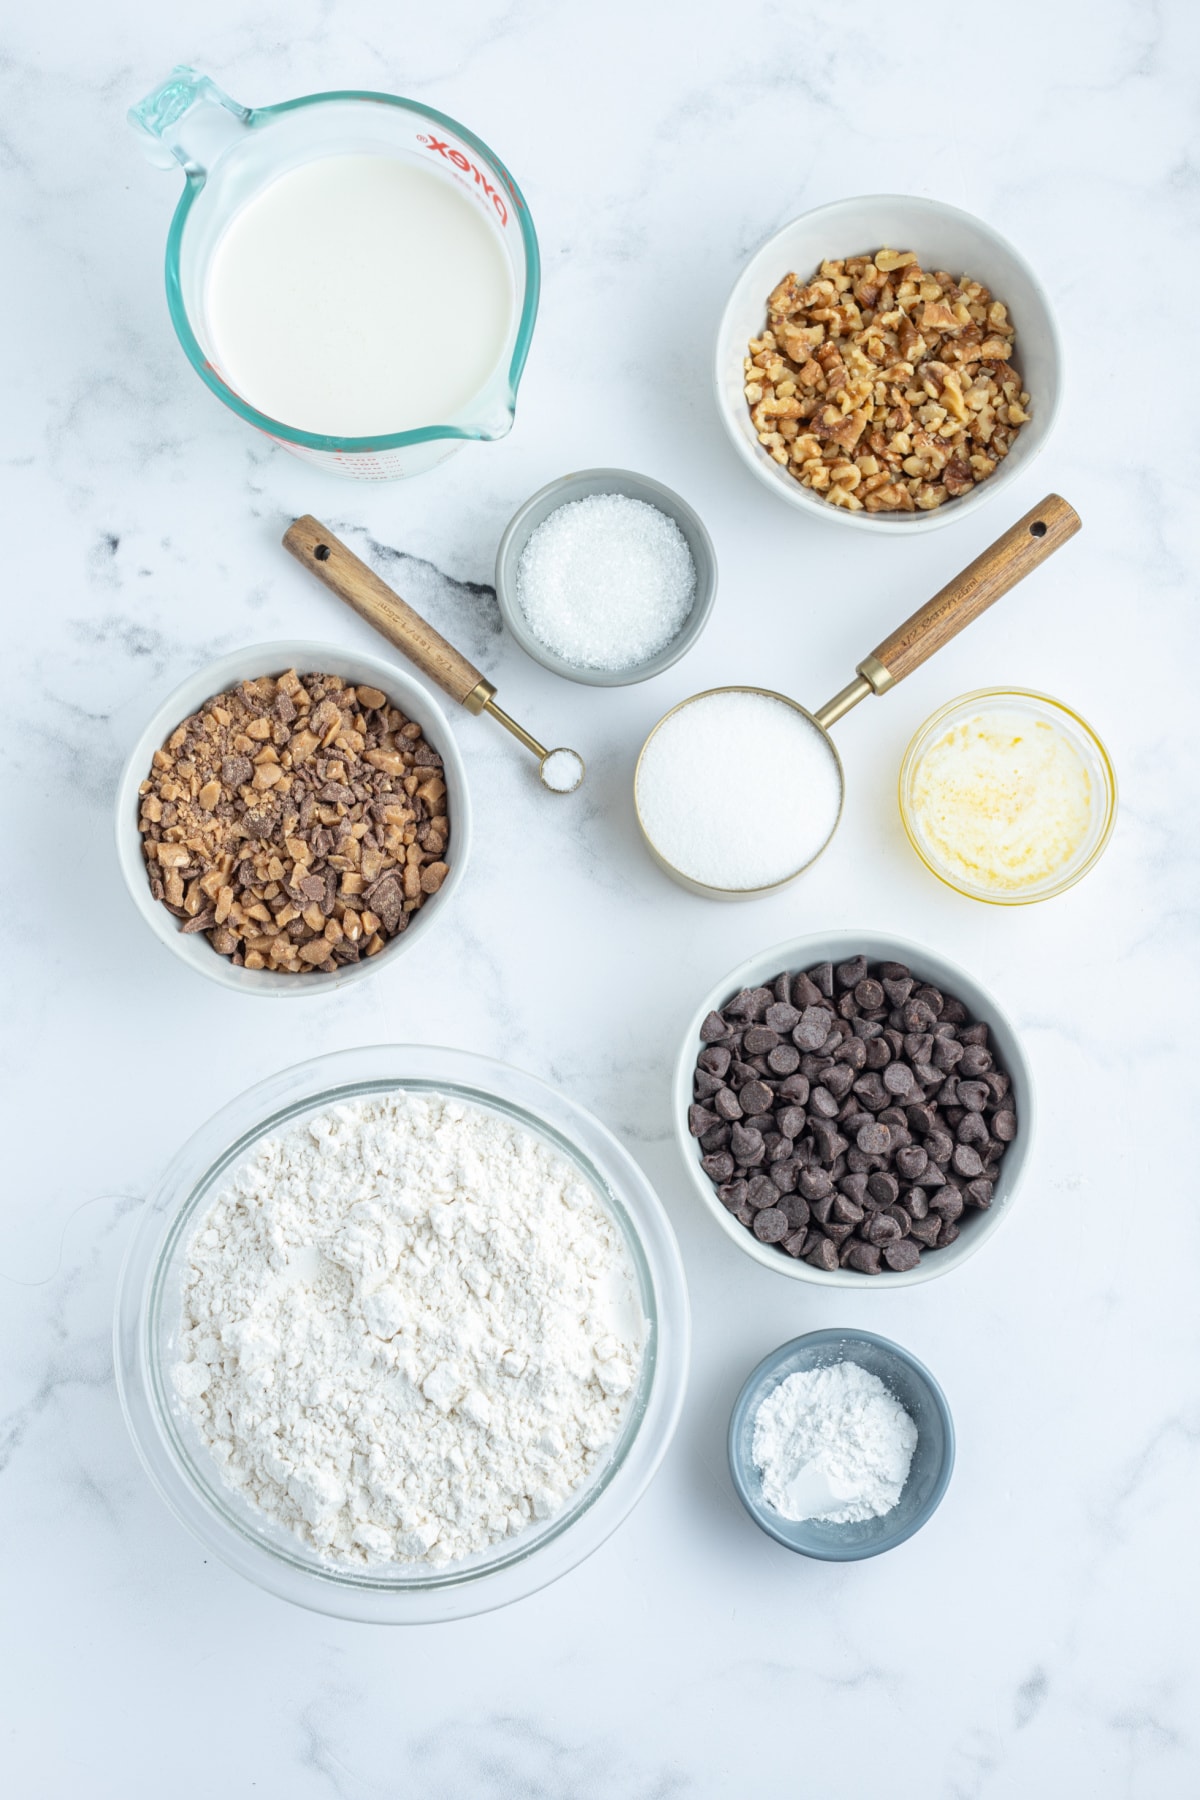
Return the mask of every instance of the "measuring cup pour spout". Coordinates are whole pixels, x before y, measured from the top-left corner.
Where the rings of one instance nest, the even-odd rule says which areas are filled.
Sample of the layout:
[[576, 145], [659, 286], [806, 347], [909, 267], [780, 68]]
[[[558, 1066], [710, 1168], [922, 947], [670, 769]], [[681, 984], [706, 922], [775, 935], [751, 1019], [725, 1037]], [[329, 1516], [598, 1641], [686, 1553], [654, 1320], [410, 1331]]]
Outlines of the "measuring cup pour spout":
[[238, 141], [251, 126], [251, 110], [232, 100], [208, 77], [185, 65], [178, 65], [162, 85], [129, 110], [128, 120], [138, 134], [149, 159], [157, 166], [168, 169], [177, 163], [191, 180], [202, 181], [212, 163], [233, 142]]

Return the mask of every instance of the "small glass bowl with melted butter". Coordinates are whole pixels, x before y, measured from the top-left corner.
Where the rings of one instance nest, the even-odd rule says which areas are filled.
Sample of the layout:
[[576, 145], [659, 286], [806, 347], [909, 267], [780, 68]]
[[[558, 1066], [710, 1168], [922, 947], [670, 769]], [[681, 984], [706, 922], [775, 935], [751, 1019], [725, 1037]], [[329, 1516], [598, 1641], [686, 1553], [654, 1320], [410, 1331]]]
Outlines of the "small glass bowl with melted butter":
[[905, 830], [920, 860], [944, 883], [970, 898], [1001, 905], [1025, 904], [1050, 898], [1075, 884], [1098, 861], [1111, 836], [1117, 811], [1117, 783], [1107, 750], [1090, 725], [1061, 702], [1032, 690], [1008, 688], [975, 691], [951, 702], [926, 720], [907, 747], [899, 775], [899, 805]]

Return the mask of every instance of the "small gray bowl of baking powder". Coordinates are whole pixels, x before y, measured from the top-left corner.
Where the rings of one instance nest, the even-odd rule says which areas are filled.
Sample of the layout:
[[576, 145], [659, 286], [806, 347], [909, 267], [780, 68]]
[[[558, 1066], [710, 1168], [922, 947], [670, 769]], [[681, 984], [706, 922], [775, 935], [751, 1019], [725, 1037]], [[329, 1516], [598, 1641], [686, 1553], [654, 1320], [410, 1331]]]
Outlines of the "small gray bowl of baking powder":
[[573, 681], [596, 686], [622, 686], [644, 681], [676, 663], [704, 630], [716, 596], [717, 572], [713, 542], [698, 515], [677, 493], [650, 478], [625, 470], [599, 468], [562, 476], [535, 493], [512, 517], [498, 546], [495, 581], [498, 604], [507, 629], [526, 652], [546, 668]]
[[[828, 1329], [809, 1333], [777, 1348], [752, 1371], [733, 1408], [728, 1435], [728, 1456], [733, 1483], [746, 1510], [761, 1529], [786, 1548], [812, 1558], [834, 1562], [862, 1560], [894, 1548], [918, 1531], [937, 1509], [949, 1483], [955, 1456], [955, 1435], [949, 1407], [936, 1379], [916, 1358], [896, 1343], [869, 1332]], [[755, 1428], [762, 1408], [793, 1375], [835, 1370], [846, 1363], [877, 1379], [916, 1429], [916, 1442], [897, 1499], [880, 1515], [839, 1521], [819, 1516], [795, 1519], [770, 1503], [764, 1490], [764, 1471], [755, 1456]], [[821, 1474], [811, 1466], [795, 1469], [794, 1479], [812, 1494]], [[831, 1496], [829, 1510], [864, 1511], [864, 1507], [841, 1506]]]

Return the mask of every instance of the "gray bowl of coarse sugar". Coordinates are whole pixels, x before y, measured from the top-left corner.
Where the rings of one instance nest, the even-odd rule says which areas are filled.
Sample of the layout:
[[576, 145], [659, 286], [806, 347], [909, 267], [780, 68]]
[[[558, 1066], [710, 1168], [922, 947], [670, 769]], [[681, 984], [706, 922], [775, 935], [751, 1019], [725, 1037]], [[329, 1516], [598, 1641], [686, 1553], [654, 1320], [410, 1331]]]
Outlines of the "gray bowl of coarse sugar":
[[495, 581], [498, 604], [507, 629], [526, 652], [546, 668], [573, 681], [596, 686], [628, 686], [661, 673], [681, 658], [704, 630], [716, 596], [717, 566], [711, 539], [699, 516], [678, 494], [654, 480], [627, 470], [598, 468], [561, 476], [535, 493], [512, 517], [498, 546]]

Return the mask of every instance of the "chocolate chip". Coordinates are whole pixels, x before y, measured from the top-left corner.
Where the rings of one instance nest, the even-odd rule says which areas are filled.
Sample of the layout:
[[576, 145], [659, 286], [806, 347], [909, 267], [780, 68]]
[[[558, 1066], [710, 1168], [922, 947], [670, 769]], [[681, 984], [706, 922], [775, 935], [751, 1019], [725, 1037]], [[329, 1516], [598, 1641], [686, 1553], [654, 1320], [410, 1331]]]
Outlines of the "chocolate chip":
[[765, 1113], [770, 1109], [774, 1096], [771, 1089], [766, 1082], [756, 1078], [745, 1083], [740, 1090], [738, 1096], [743, 1114]]
[[963, 1191], [965, 1203], [982, 1210], [989, 1208], [992, 1202], [993, 1182], [981, 1177], [971, 1180]]
[[691, 1134], [697, 1138], [719, 1123], [718, 1114], [701, 1104], [695, 1103], [688, 1108], [688, 1127]]
[[886, 1170], [877, 1170], [870, 1173], [867, 1180], [867, 1192], [881, 1206], [886, 1207], [895, 1202], [899, 1195], [899, 1184], [895, 1176]]
[[882, 1256], [890, 1268], [898, 1272], [906, 1271], [916, 1267], [920, 1259], [920, 1249], [918, 1244], [907, 1238], [884, 1246]]
[[778, 1207], [769, 1207], [757, 1212], [752, 1227], [754, 1234], [761, 1242], [773, 1244], [782, 1241], [789, 1233], [789, 1225], [786, 1213]]
[[829, 1034], [830, 1016], [823, 1008], [812, 1006], [805, 1009], [792, 1033], [793, 1043], [801, 1050], [814, 1051], [819, 1050], [824, 1044]]
[[876, 1122], [859, 1128], [856, 1138], [858, 1148], [865, 1153], [873, 1155], [884, 1155], [891, 1145], [891, 1132], [888, 1126]]
[[728, 1124], [720, 1123], [699, 1135], [698, 1141], [702, 1149], [707, 1153], [713, 1153], [728, 1148], [730, 1139], [731, 1128]]
[[731, 1052], [727, 1047], [715, 1044], [701, 1052], [698, 1060], [698, 1068], [722, 1078], [728, 1070], [731, 1060]]
[[798, 1259], [802, 1254], [810, 1235], [807, 1229], [802, 1226], [783, 1239], [780, 1247], [789, 1255]]
[[985, 1082], [969, 1080], [957, 1082], [956, 1103], [975, 1113], [982, 1113], [990, 1098], [990, 1090]]
[[803, 1107], [807, 1102], [810, 1091], [810, 1083], [808, 1078], [802, 1074], [793, 1074], [780, 1083], [777, 1092], [779, 1099]]
[[806, 973], [800, 973], [794, 977], [791, 990], [791, 1000], [793, 1005], [800, 1010], [819, 1004], [823, 996], [822, 991]]
[[718, 1196], [727, 1209], [736, 1213], [745, 1205], [748, 1189], [748, 1185], [744, 1178], [726, 1182], [718, 1187]]
[[897, 1149], [895, 1160], [896, 1166], [902, 1176], [910, 1180], [918, 1180], [929, 1163], [928, 1152], [921, 1146], [913, 1144]]
[[982, 1174], [983, 1162], [977, 1151], [972, 1146], [959, 1144], [955, 1147], [951, 1160], [953, 1168], [959, 1174], [970, 1179]]
[[879, 981], [869, 977], [863, 977], [855, 986], [853, 992], [857, 1007], [864, 1012], [871, 1012], [881, 1008], [885, 1000], [885, 992]]
[[730, 1029], [722, 1015], [715, 1011], [710, 1011], [701, 1025], [699, 1035], [706, 1044], [712, 1044], [728, 1036]]
[[843, 990], [851, 990], [867, 976], [868, 966], [866, 957], [860, 955], [837, 965], [835, 972], [838, 987]]
[[1015, 1115], [1010, 1109], [996, 1112], [992, 1120], [992, 1130], [997, 1139], [1006, 1144], [1012, 1141], [1016, 1137], [1017, 1123]]
[[780, 1199], [780, 1193], [773, 1181], [767, 1175], [757, 1174], [748, 1182], [747, 1202], [757, 1210], [774, 1207]]
[[828, 999], [832, 999], [834, 991], [834, 975], [832, 962], [823, 962], [809, 969], [807, 973], [810, 980], [816, 987], [820, 995]]
[[803, 1254], [803, 1260], [815, 1268], [827, 1272], [832, 1272], [838, 1268], [839, 1260], [837, 1248], [829, 1238], [822, 1234], [806, 1248]]
[[764, 1020], [765, 1025], [782, 1036], [788, 1035], [800, 1021], [801, 1013], [793, 1004], [778, 1001], [768, 1008]]
[[752, 1025], [744, 1032], [743, 1047], [746, 1052], [752, 1055], [765, 1055], [778, 1045], [780, 1041], [779, 1034], [765, 1025]]
[[722, 1087], [713, 1101], [713, 1110], [719, 1118], [732, 1122], [743, 1118], [744, 1108], [738, 1096], [731, 1088]]
[[763, 1020], [767, 1009], [773, 1002], [773, 997], [768, 989], [760, 987], [753, 989], [743, 989], [728, 1002], [723, 1009], [726, 1016], [752, 1022]]
[[853, 1035], [840, 1043], [834, 1053], [837, 1065], [847, 1067], [853, 1072], [861, 1071], [866, 1066], [866, 1044], [860, 1036]]
[[851, 1268], [858, 1272], [869, 1275], [876, 1275], [880, 1273], [880, 1251], [878, 1247], [858, 1239], [852, 1239], [846, 1243], [841, 1259], [842, 1266]]
[[800, 1061], [800, 1051], [790, 1044], [780, 1044], [770, 1051], [767, 1058], [768, 1066], [772, 1073], [781, 1077], [789, 1075], [798, 1069]]
[[854, 1072], [847, 1064], [837, 1063], [823, 1071], [821, 1085], [839, 1101], [844, 1099], [851, 1090], [855, 1079]]
[[738, 1123], [732, 1127], [729, 1146], [736, 1162], [744, 1166], [752, 1166], [762, 1162], [765, 1153], [762, 1133], [753, 1129], [747, 1129]]
[[701, 1160], [701, 1166], [712, 1181], [719, 1185], [729, 1181], [733, 1175], [735, 1166], [733, 1157], [727, 1152], [718, 1152], [704, 1156]]

